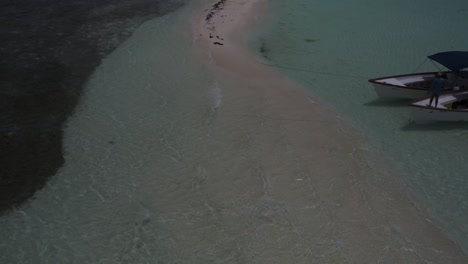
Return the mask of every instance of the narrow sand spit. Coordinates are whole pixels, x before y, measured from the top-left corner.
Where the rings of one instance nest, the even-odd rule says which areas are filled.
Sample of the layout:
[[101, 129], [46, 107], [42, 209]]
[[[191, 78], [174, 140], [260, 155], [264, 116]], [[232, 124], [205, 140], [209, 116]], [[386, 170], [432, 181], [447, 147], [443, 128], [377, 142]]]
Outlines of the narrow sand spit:
[[[249, 177], [257, 177], [261, 183], [259, 189], [254, 186], [224, 186], [220, 183], [205, 183], [213, 188], [226, 188], [224, 195], [245, 197], [244, 202], [256, 204], [258, 219], [251, 222], [252, 235], [247, 235], [245, 251], [251, 251], [248, 255], [255, 256], [255, 263], [350, 263], [468, 263], [468, 259], [458, 245], [447, 237], [445, 233], [425, 213], [418, 210], [408, 195], [405, 187], [394, 174], [383, 158], [365, 143], [363, 136], [345, 121], [332, 109], [315, 98], [276, 70], [258, 63], [260, 58], [250, 53], [246, 46], [246, 35], [255, 25], [264, 11], [268, 0], [220, 0], [205, 6], [194, 14], [195, 46], [216, 77], [216, 115], [213, 120], [213, 142], [224, 142], [228, 139], [250, 149], [249, 153], [239, 152], [255, 169]], [[226, 226], [233, 225], [235, 221], [243, 221], [248, 217], [239, 212], [234, 219], [226, 217]], [[224, 210], [232, 212], [235, 205], [226, 203]], [[246, 177], [239, 168], [238, 178]], [[239, 180], [241, 184], [250, 180]], [[238, 168], [233, 167], [234, 175]]]

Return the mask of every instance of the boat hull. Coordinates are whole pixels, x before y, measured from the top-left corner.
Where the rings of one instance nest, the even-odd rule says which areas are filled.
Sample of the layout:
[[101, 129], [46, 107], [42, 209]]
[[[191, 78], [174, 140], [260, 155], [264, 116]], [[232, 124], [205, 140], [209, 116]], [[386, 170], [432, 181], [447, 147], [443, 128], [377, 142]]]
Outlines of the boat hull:
[[429, 107], [430, 98], [425, 98], [414, 102], [410, 104], [412, 119], [417, 123], [441, 122], [439, 121], [447, 122], [468, 121], [468, 109], [466, 103], [468, 100], [468, 91], [464, 90], [465, 91], [460, 91], [443, 94], [439, 98], [437, 107]]
[[437, 75], [437, 72], [425, 72], [421, 73], [417, 73], [383, 77], [382, 78], [370, 79], [369, 82], [373, 84], [373, 87], [378, 97], [380, 98], [397, 99], [397, 98], [404, 99], [416, 99], [423, 98], [428, 96], [429, 88], [432, 82]]
[[[375, 91], [379, 98], [383, 98], [394, 99], [398, 98], [405, 99], [420, 99], [429, 96], [429, 91], [433, 81], [436, 77], [438, 73], [436, 72], [425, 72], [419, 73], [401, 75], [391, 76], [367, 80], [372, 84]], [[459, 88], [468, 87], [468, 79], [458, 76], [459, 73], [449, 72], [443, 72], [448, 78], [450, 85], [447, 84], [444, 91], [447, 92], [452, 92], [457, 87]]]

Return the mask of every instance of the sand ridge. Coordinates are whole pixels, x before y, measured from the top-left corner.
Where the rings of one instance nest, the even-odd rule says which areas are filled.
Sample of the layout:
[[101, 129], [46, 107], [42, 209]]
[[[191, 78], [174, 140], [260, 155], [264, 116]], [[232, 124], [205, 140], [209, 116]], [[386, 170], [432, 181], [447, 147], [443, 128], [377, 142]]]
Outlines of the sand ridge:
[[[463, 263], [468, 260], [459, 247], [444, 234], [429, 218], [414, 205], [404, 185], [395, 179], [391, 166], [379, 165], [388, 169], [376, 172], [372, 162], [386, 162], [369, 148], [363, 136], [336, 112], [275, 69], [258, 63], [259, 58], [246, 49], [246, 34], [260, 21], [268, 0], [221, 0], [212, 2], [194, 15], [196, 35], [195, 48], [205, 58], [205, 62], [214, 73], [219, 90], [223, 97], [223, 102], [217, 110], [215, 125], [219, 131], [241, 131], [255, 150], [254, 158], [263, 184], [257, 195], [261, 201], [275, 201], [286, 207], [290, 231], [273, 229], [266, 237], [255, 237], [262, 243], [296, 234], [302, 246], [306, 247], [307, 255], [277, 256], [273, 259], [280, 264], [283, 256], [285, 263], [300, 263], [314, 260], [323, 263], [333, 262], [370, 263]], [[294, 251], [294, 245], [269, 245], [268, 250], [259, 245], [255, 250]], [[216, 140], [226, 140], [220, 136]]]

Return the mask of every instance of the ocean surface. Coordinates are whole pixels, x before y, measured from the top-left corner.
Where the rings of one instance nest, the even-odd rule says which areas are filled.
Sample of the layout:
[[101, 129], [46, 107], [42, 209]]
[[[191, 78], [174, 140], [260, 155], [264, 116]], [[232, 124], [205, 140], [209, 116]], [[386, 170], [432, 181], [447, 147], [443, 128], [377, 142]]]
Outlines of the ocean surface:
[[425, 60], [427, 56], [441, 51], [466, 50], [468, 46], [468, 36], [464, 34], [468, 5], [468, 1], [456, 0], [445, 3], [438, 1], [344, 1], [276, 0], [271, 8], [273, 16], [268, 17], [269, 24], [256, 33], [260, 36], [251, 40], [251, 46], [261, 50], [266, 63], [272, 64], [289, 76], [298, 81], [314, 94], [318, 95], [337, 110], [367, 137], [370, 143], [380, 149], [404, 178], [419, 206], [436, 218], [450, 234], [468, 250], [468, 158], [466, 154], [468, 147], [468, 125], [464, 123], [446, 123], [418, 125], [411, 121], [408, 101], [386, 101], [378, 99], [367, 79], [422, 71], [436, 71], [444, 67]]
[[[164, 1], [165, 5], [151, 9], [142, 4], [138, 9], [145, 14], [129, 22], [130, 27], [111, 24], [92, 24], [95, 29], [119, 29], [116, 38], [99, 38], [87, 31], [77, 36], [97, 37], [89, 52], [96, 55], [91, 62], [80, 64], [85, 70], [77, 79], [73, 100], [56, 120], [46, 111], [41, 117], [54, 121], [57, 162], [48, 167], [38, 184], [25, 180], [30, 186], [11, 204], [5, 202], [7, 209], [0, 218], [0, 263], [285, 263], [293, 259], [300, 263], [322, 262], [347, 263], [346, 240], [331, 240], [340, 235], [328, 221], [334, 213], [309, 214], [316, 207], [301, 208], [297, 206], [303, 195], [313, 200], [316, 194], [299, 182], [288, 192], [271, 186], [281, 186], [281, 179], [268, 176], [262, 155], [272, 147], [264, 145], [249, 128], [230, 129], [237, 121], [220, 119], [227, 95], [215, 76], [192, 50], [196, 36], [186, 20], [200, 4], [190, 1]], [[347, 2], [292, 0], [274, 0], [265, 22], [251, 37], [251, 51], [259, 55], [259, 62], [306, 70], [301, 71], [278, 68], [316, 95], [366, 136], [369, 142], [397, 169], [414, 196], [417, 204], [437, 220], [450, 235], [466, 248], [468, 232], [467, 179], [464, 174], [468, 166], [463, 155], [468, 146], [466, 124], [450, 124], [418, 126], [409, 121], [409, 112], [405, 102], [383, 102], [376, 99], [367, 78], [410, 72], [425, 60], [425, 56], [442, 50], [465, 49], [468, 40], [462, 35], [468, 4], [461, 1], [451, 1], [451, 5], [419, 1], [359, 1]], [[251, 120], [252, 126], [275, 133], [279, 126], [268, 120]], [[294, 177], [306, 174], [297, 163], [302, 159], [296, 157], [291, 164]], [[322, 226], [330, 233], [325, 238], [306, 232]], [[272, 199], [267, 193], [276, 191], [284, 197], [293, 197], [283, 201]], [[10, 131], [14, 124], [4, 129], [9, 137], [17, 137]], [[70, 49], [67, 43], [79, 45], [72, 39], [61, 47]], [[113, 13], [112, 5], [100, 11]], [[419, 70], [432, 69], [429, 64], [421, 66]], [[272, 150], [288, 150], [280, 144]], [[32, 156], [40, 157], [45, 146]], [[50, 143], [47, 136], [34, 135]], [[272, 151], [274, 158], [284, 157]], [[128, 14], [120, 10], [116, 16]], [[355, 166], [367, 165], [365, 160]], [[60, 53], [64, 59], [69, 53]]]
[[134, 31], [144, 21], [169, 13], [183, 5], [184, 0], [165, 1], [143, 0], [106, 0], [97, 2], [72, 0], [51, 1], [47, 0], [30, 1], [0, 0], [0, 34], [2, 41], [0, 48], [0, 146], [0, 214], [24, 203], [43, 187], [64, 163], [63, 150], [63, 127], [69, 116], [73, 114], [86, 81], [104, 57], [112, 51]]

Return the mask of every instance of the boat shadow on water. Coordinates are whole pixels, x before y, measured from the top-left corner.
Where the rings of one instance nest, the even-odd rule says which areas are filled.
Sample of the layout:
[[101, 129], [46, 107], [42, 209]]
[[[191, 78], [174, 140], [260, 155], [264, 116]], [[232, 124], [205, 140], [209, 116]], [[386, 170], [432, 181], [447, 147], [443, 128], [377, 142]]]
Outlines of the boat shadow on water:
[[378, 98], [371, 101], [367, 102], [363, 104], [364, 106], [379, 107], [407, 107], [409, 102], [409, 100], [407, 99], [386, 99]]
[[419, 124], [411, 120], [407, 124], [402, 127], [401, 128], [402, 131], [434, 131], [455, 130], [468, 130], [468, 122], [448, 122], [450, 121], [444, 122], [434, 122], [422, 124]]

